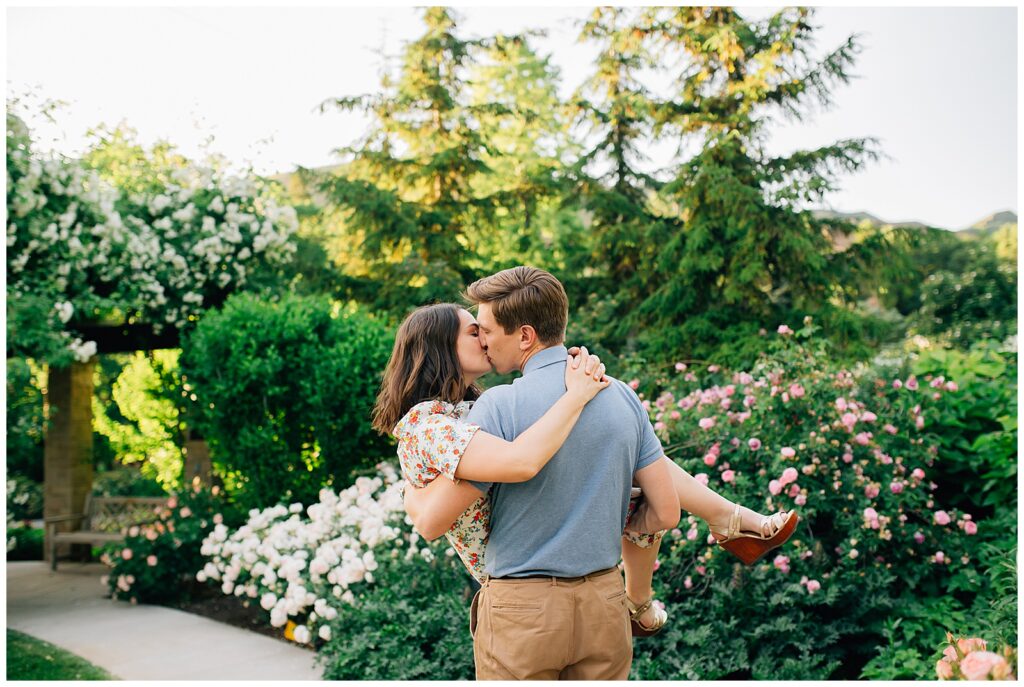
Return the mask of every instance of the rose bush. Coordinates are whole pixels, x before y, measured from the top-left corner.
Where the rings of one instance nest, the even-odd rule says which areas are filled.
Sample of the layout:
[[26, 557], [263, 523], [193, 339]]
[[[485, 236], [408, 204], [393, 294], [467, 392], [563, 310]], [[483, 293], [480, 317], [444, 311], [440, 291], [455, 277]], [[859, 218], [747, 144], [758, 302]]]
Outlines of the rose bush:
[[664, 541], [654, 588], [677, 618], [687, 619], [638, 647], [633, 676], [648, 679], [751, 677], [758, 679], [856, 678], [880, 645], [885, 620], [898, 617], [907, 598], [943, 598], [961, 608], [970, 603], [983, 580], [977, 558], [982, 543], [1007, 534], [1000, 526], [989, 530], [976, 514], [950, 506], [949, 486], [936, 483], [937, 463], [945, 458], [929, 435], [929, 425], [962, 391], [955, 380], [936, 376], [895, 375], [864, 365], [849, 370], [832, 364], [826, 342], [814, 337], [815, 328], [809, 319], [798, 332], [783, 324], [770, 338], [764, 355], [751, 371], [728, 372], [715, 365], [678, 364], [672, 372], [631, 381], [646, 394], [651, 417], [669, 455], [695, 476], [733, 500], [763, 512], [796, 508], [803, 520], [788, 545], [749, 569], [712, 544], [705, 524], [690, 517]]
[[195, 481], [191, 488], [170, 496], [164, 505], [155, 507], [153, 520], [126, 528], [124, 544], [111, 544], [104, 548], [101, 559], [111, 570], [101, 581], [108, 588], [112, 598], [145, 603], [170, 604], [187, 600], [194, 583], [194, 573], [203, 563], [200, 551], [202, 540], [212, 529], [227, 518], [230, 522], [234, 520], [232, 510], [226, 506], [218, 488], [207, 489]]

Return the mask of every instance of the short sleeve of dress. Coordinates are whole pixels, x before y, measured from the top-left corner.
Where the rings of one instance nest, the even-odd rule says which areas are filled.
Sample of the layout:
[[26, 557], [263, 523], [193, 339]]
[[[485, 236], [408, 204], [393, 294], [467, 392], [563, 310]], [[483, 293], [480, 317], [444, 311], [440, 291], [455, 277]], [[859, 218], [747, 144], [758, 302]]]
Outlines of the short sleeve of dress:
[[424, 486], [441, 474], [455, 482], [455, 472], [467, 446], [478, 430], [479, 426], [453, 416], [454, 406], [438, 401], [421, 403], [411, 409], [395, 428], [394, 434], [399, 443], [398, 452], [405, 476], [415, 485]]

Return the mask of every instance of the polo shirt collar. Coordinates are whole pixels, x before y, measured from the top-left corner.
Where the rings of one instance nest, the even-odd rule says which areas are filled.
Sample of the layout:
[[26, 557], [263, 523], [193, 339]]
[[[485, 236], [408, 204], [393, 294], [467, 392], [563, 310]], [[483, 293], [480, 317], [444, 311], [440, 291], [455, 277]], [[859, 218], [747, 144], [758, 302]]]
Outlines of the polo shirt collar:
[[527, 374], [535, 370], [560, 362], [565, 362], [568, 356], [567, 348], [563, 345], [558, 345], [547, 348], [537, 352], [527, 361], [523, 369], [523, 375]]

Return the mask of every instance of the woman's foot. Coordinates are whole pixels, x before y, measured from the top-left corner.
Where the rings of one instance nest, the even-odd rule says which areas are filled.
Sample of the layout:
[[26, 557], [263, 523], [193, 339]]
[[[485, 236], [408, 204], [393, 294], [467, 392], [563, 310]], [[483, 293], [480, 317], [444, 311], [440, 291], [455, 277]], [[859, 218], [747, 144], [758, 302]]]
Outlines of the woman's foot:
[[653, 594], [644, 603], [637, 605], [627, 596], [627, 603], [630, 613], [632, 632], [633, 637], [644, 637], [651, 636], [659, 632], [664, 626], [668, 618], [667, 612], [659, 605], [654, 604]]
[[775, 548], [779, 547], [792, 536], [799, 521], [799, 517], [795, 511], [773, 513], [769, 516], [763, 516], [736, 504], [726, 527], [710, 525], [713, 535], [721, 546], [738, 557], [747, 565], [751, 565]]

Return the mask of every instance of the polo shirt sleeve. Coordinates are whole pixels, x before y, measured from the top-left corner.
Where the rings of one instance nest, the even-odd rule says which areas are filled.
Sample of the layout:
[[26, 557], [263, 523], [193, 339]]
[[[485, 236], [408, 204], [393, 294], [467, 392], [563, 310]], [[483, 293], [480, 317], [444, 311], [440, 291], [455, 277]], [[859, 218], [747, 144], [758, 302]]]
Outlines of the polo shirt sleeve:
[[[492, 435], [508, 439], [501, 422], [502, 414], [499, 407], [497, 388], [485, 392], [474, 404], [466, 418], [468, 422], [479, 427], [479, 429]], [[482, 482], [466, 480], [480, 491], [486, 494], [493, 484], [492, 482]]]
[[663, 447], [654, 430], [648, 413], [634, 391], [627, 385], [620, 382], [634, 411], [639, 428], [640, 436], [638, 458], [635, 472], [652, 464], [664, 455]]

